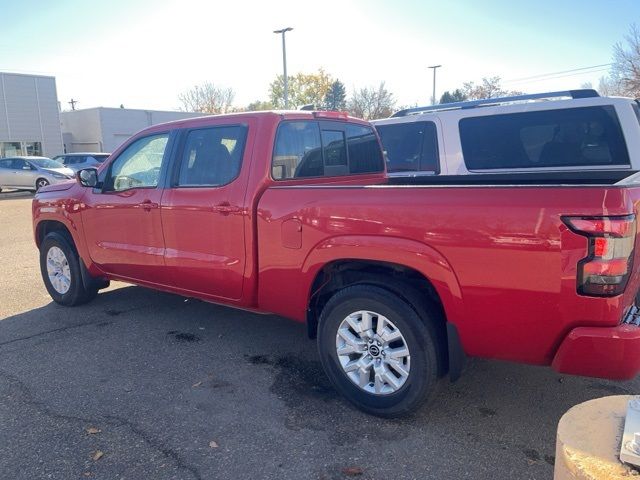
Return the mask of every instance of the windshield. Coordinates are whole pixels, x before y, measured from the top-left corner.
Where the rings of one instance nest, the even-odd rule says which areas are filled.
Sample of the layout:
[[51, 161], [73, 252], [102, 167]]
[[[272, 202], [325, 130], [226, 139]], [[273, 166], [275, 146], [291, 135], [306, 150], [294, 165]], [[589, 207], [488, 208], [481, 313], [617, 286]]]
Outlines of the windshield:
[[30, 162], [42, 168], [52, 169], [65, 168], [63, 164], [57, 161], [51, 159], [45, 158], [40, 158], [36, 159], [29, 159]]

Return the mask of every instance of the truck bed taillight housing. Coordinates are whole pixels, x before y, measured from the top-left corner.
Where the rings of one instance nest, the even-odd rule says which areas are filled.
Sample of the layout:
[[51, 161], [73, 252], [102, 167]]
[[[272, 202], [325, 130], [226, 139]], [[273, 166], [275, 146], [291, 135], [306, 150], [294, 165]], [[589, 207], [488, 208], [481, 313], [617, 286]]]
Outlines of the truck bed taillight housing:
[[579, 294], [589, 296], [614, 296], [623, 293], [632, 270], [633, 254], [636, 231], [636, 223], [635, 214], [617, 217], [564, 217], [563, 221], [573, 232], [588, 237], [588, 256], [578, 263], [577, 288]]

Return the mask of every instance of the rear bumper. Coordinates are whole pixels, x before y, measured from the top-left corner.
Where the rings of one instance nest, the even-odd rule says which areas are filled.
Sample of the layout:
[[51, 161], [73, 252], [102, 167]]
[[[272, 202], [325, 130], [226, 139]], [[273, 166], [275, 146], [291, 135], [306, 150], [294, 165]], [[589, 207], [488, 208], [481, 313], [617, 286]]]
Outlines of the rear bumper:
[[552, 368], [558, 372], [570, 374], [619, 380], [628, 380], [634, 378], [640, 371], [640, 327], [635, 324], [627, 324], [623, 323], [615, 327], [579, 327], [572, 330], [565, 338], [561, 344], [552, 362]]

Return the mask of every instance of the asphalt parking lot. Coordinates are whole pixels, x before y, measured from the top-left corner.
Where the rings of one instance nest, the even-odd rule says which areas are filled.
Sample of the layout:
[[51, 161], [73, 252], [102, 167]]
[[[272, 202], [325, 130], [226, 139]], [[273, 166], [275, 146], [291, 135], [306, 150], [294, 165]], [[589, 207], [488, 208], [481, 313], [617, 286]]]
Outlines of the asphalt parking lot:
[[557, 375], [549, 369], [478, 360], [471, 361], [462, 379], [455, 383], [443, 382], [435, 400], [412, 417], [400, 420], [384, 420], [362, 414], [334, 394], [319, 365], [314, 343], [305, 337], [305, 326], [274, 316], [256, 315], [116, 282], [89, 305], [70, 309], [52, 303], [41, 281], [30, 223], [31, 195], [4, 193], [0, 195], [0, 473], [2, 479], [208, 479], [237, 478], [314, 479], [550, 479], [553, 473], [556, 422], [567, 409], [582, 401], [612, 394], [638, 393], [639, 381], [621, 383]]

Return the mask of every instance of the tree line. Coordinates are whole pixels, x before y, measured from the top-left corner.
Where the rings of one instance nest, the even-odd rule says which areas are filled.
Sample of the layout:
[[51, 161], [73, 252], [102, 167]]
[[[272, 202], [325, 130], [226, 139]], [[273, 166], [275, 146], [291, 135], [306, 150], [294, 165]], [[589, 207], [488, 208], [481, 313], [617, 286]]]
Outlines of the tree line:
[[[384, 81], [376, 85], [358, 88], [354, 88], [349, 96], [343, 82], [326, 72], [321, 67], [317, 72], [296, 74], [288, 77], [288, 86], [289, 108], [294, 109], [309, 105], [318, 110], [330, 110], [347, 111], [352, 115], [366, 120], [388, 117], [395, 111], [418, 105], [406, 105], [398, 106], [395, 97], [387, 88]], [[178, 96], [181, 110], [215, 114], [245, 111], [271, 110], [284, 108], [284, 75], [277, 75], [269, 85], [269, 99], [255, 101], [243, 107], [234, 105], [235, 93], [233, 89], [216, 85], [209, 81], [182, 93]], [[601, 78], [598, 88], [601, 95], [616, 95], [640, 98], [640, 30], [636, 25], [632, 25], [628, 34], [624, 36], [624, 40], [614, 45], [612, 62], [609, 74]], [[523, 92], [505, 89], [499, 76], [485, 77], [479, 82], [465, 82], [458, 88], [443, 93], [438, 103], [449, 103], [522, 94]], [[591, 88], [590, 83], [582, 86]]]
[[[296, 109], [310, 105], [319, 110], [328, 110], [347, 111], [352, 115], [367, 119], [387, 117], [395, 111], [397, 101], [382, 81], [379, 85], [355, 89], [348, 98], [346, 88], [343, 82], [333, 77], [321, 68], [315, 73], [299, 73], [288, 78], [288, 100], [290, 109]], [[182, 93], [178, 97], [181, 110], [214, 114], [247, 111], [284, 109], [284, 75], [277, 75], [269, 85], [269, 100], [257, 100], [243, 107], [234, 105], [235, 92], [230, 88], [218, 86], [211, 82], [206, 82]]]

